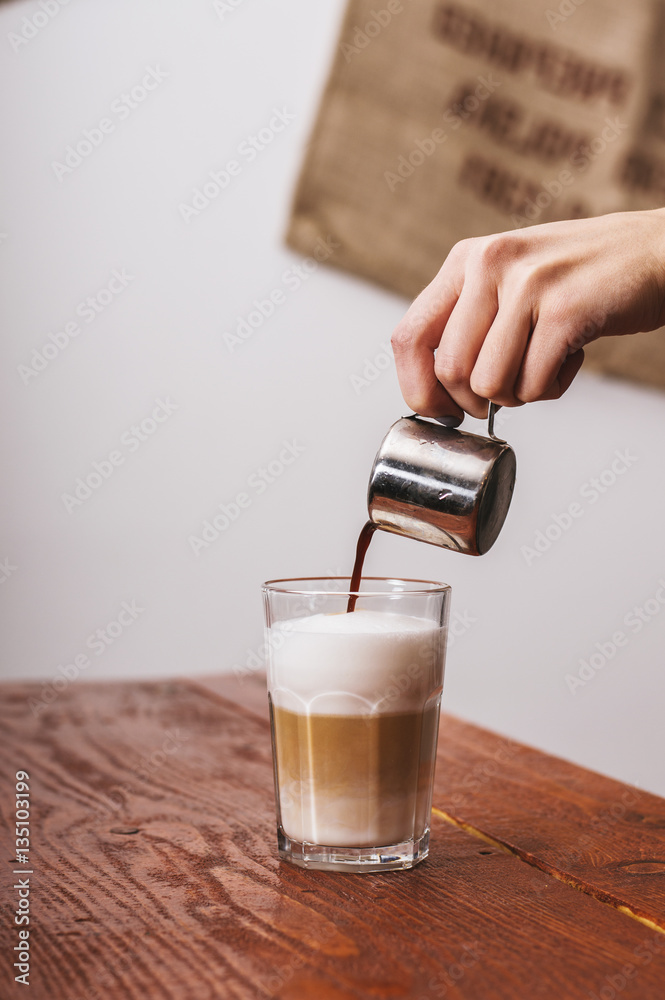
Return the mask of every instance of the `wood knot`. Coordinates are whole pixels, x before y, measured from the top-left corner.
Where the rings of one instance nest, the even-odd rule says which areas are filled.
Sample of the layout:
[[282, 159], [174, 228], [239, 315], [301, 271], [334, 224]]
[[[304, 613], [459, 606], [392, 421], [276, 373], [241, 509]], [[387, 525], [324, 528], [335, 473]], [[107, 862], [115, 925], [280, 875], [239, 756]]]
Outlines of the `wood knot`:
[[135, 834], [139, 832], [139, 828], [133, 827], [112, 827], [109, 832], [113, 834], [126, 835], [131, 835]]
[[620, 863], [618, 867], [631, 874], [665, 873], [665, 861], [652, 859], [650, 860], [645, 860], [625, 862]]

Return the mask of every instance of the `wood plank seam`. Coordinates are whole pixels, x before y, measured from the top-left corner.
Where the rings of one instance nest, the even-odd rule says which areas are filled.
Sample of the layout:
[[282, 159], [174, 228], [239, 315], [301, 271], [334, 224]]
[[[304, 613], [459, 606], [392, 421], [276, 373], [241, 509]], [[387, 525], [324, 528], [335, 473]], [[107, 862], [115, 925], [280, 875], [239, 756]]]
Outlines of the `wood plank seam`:
[[531, 854], [505, 842], [497, 840], [470, 824], [459, 820], [442, 810], [433, 806], [431, 811], [445, 821], [456, 827], [504, 852], [516, 857], [529, 866], [534, 867], [555, 878], [564, 884], [583, 893], [637, 921], [651, 929], [665, 935], [665, 926], [639, 914], [626, 903], [612, 897], [609, 893], [585, 883], [571, 875], [558, 871], [551, 866]]
[[[600, 887], [588, 883], [568, 872], [561, 871], [528, 851], [506, 841], [495, 838], [474, 825], [453, 816], [445, 811], [433, 806], [431, 811], [446, 822], [501, 851], [517, 858], [531, 868], [535, 868], [552, 877], [563, 884], [580, 892], [616, 910], [660, 934], [665, 935], [665, 924], [656, 922], [649, 917], [639, 912], [624, 899], [613, 895]], [[240, 710], [255, 720], [260, 719], [267, 728], [269, 724], [268, 717], [258, 713], [254, 705], [250, 707], [235, 701], [218, 692], [188, 680], [184, 683], [203, 692], [209, 697], [217, 698], [236, 711]], [[263, 683], [255, 686], [265, 690]]]
[[[405, 877], [378, 873], [366, 879], [335, 873], [321, 875], [278, 863], [275, 848], [271, 758], [265, 692], [259, 692], [245, 710], [234, 700], [181, 685], [85, 685], [64, 694], [57, 708], [29, 727], [22, 689], [1, 707], [0, 763], [11, 786], [21, 739], [27, 772], [40, 776], [35, 802], [39, 802], [41, 898], [34, 957], [34, 1000], [74, 997], [90, 1000], [164, 1000], [274, 997], [348, 999], [430, 998], [463, 994], [469, 1000], [513, 1000], [537, 995], [542, 1000], [580, 1000], [629, 993], [643, 1000], [664, 1000], [665, 937], [624, 918], [529, 864], [520, 864], [503, 843], [496, 848], [432, 813], [434, 836], [429, 861]], [[542, 798], [522, 797], [517, 806], [502, 788], [489, 817], [480, 807], [487, 794], [471, 798], [461, 814], [452, 806], [450, 794], [476, 766], [473, 751], [461, 752], [457, 772], [451, 764], [455, 742], [447, 744], [452, 773], [434, 800], [459, 819], [538, 856], [540, 851], [561, 870], [553, 824], [532, 828], [544, 807]], [[564, 869], [592, 882], [620, 857], [638, 858], [613, 842], [611, 849], [594, 854], [583, 869]], [[653, 912], [631, 895], [625, 877], [615, 896], [658, 921], [663, 918], [665, 898], [655, 894]], [[663, 824], [646, 830], [643, 855], [659, 846], [658, 831], [665, 828], [665, 802], [648, 817]], [[580, 828], [578, 812], [611, 802], [613, 793], [577, 805], [583, 774], [575, 787], [574, 835]], [[11, 960], [4, 941], [12, 937], [9, 925], [0, 927], [2, 998]], [[190, 734], [182, 750], [163, 760], [165, 732]], [[663, 875], [643, 879], [665, 889]], [[123, 788], [121, 809], [113, 790]], [[491, 756], [496, 740], [484, 740]]]

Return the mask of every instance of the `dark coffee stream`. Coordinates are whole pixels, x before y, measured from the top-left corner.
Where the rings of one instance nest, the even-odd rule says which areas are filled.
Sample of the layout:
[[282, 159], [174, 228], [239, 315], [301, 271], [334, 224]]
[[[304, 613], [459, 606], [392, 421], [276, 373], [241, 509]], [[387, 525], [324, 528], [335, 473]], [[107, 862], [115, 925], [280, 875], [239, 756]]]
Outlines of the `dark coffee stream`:
[[365, 557], [372, 538], [377, 526], [372, 522], [368, 521], [361, 530], [358, 540], [354, 565], [350, 586], [351, 593], [348, 600], [347, 609], [347, 613], [354, 612], [358, 594], [353, 592], [358, 592], [361, 583], [362, 573]]

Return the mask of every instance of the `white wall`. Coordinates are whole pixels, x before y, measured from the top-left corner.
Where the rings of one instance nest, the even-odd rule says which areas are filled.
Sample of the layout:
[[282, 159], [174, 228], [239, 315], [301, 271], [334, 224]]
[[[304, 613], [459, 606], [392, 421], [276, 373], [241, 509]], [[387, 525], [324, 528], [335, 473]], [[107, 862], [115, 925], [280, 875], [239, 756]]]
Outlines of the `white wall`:
[[[4, 677], [50, 681], [79, 654], [90, 656], [81, 676], [97, 680], [230, 671], [261, 645], [260, 582], [267, 577], [349, 571], [373, 454], [390, 423], [404, 412], [392, 367], [358, 393], [350, 381], [378, 353], [406, 306], [403, 300], [323, 266], [295, 291], [284, 286], [284, 272], [299, 261], [281, 245], [288, 203], [341, 15], [341, 0], [294, 0], [282, 5], [243, 0], [221, 18], [211, 2], [74, 0], [15, 52], [7, 36], [40, 9], [38, 3], [4, 3], [0, 11], [3, 152], [0, 197], [0, 266], [4, 291], [1, 386], [4, 482], [0, 557], [14, 567], [1, 585]], [[665, 573], [663, 512], [665, 396], [582, 375], [564, 400], [508, 412], [501, 428], [518, 452], [519, 476], [513, 509], [493, 552], [476, 560], [385, 534], [375, 540], [368, 571], [447, 580], [454, 587], [454, 609], [469, 625], [450, 650], [446, 689], [448, 710], [665, 795], [663, 714], [665, 613], [657, 613], [634, 633], [624, 617], [654, 598]], [[276, 107], [295, 118], [201, 215], [186, 224], [177, 209], [208, 176], [234, 156], [243, 138], [268, 124]], [[125, 269], [133, 279], [90, 324], [79, 315], [80, 334], [26, 384], [18, 371], [53, 334], [77, 318], [77, 305], [106, 285], [113, 269]], [[287, 298], [243, 346], [230, 353], [222, 336], [274, 289], [283, 289]], [[242, 490], [252, 501], [228, 530], [197, 556], [187, 539]], [[125, 459], [89, 499], [68, 512], [61, 497], [114, 449]], [[115, 127], [80, 165], [59, 180], [51, 165], [105, 116]], [[564, 680], [619, 629], [628, 643], [573, 694]], [[528, 564], [522, 550], [576, 499], [584, 512], [551, 547]], [[169, 74], [124, 121], [110, 108], [118, 97], [141, 81], [149, 66]], [[305, 451], [260, 495], [246, 482], [294, 439]], [[634, 455], [631, 466], [594, 504], [579, 494], [584, 484], [611, 466], [617, 449]], [[126, 600], [144, 609], [100, 655], [86, 645], [90, 635], [115, 619]], [[159, 398], [178, 406], [135, 451], [126, 431], [149, 416]]]

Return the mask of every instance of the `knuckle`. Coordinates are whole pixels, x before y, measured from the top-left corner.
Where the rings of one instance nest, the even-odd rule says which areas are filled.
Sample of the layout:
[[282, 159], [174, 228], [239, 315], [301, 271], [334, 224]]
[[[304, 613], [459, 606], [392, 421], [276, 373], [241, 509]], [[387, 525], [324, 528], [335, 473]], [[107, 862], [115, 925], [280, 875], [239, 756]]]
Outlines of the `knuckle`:
[[542, 265], [532, 262], [528, 263], [524, 261], [517, 266], [513, 279], [513, 293], [518, 297], [533, 300], [537, 295], [539, 291], [545, 288], [548, 280], [547, 271]]
[[470, 381], [470, 386], [473, 392], [479, 397], [506, 405], [510, 405], [503, 400], [508, 399], [512, 401], [513, 397], [510, 391], [503, 382], [486, 373], [479, 376], [472, 375]]
[[500, 233], [475, 240], [476, 245], [473, 251], [476, 263], [483, 270], [495, 271], [501, 270], [519, 254], [520, 242], [515, 239], [511, 233]]
[[434, 370], [438, 380], [444, 385], [455, 387], [465, 386], [469, 384], [470, 368], [462, 359], [455, 355], [442, 354], [438, 351], [435, 358]]
[[478, 360], [471, 373], [469, 383], [472, 390], [477, 396], [486, 399], [494, 399], [496, 394], [505, 393], [507, 386], [506, 373], [498, 368], [496, 361], [483, 361]]
[[472, 392], [477, 396], [481, 398], [498, 402], [498, 395], [501, 394], [499, 389], [491, 384], [472, 379], [470, 385]]
[[518, 389], [516, 393], [518, 399], [523, 403], [528, 403], [537, 401], [540, 397], [541, 393], [535, 390], [533, 386], [525, 386]]
[[550, 382], [546, 384], [546, 380], [540, 378], [536, 378], [526, 383], [523, 387], [519, 387], [516, 393], [517, 398], [523, 403], [535, 402], [544, 398], [551, 399], [559, 399], [561, 392], [558, 386], [554, 387]]
[[413, 345], [415, 341], [415, 330], [409, 322], [403, 321], [396, 327], [391, 336], [391, 345], [395, 354], [402, 353], [410, 349]]
[[517, 398], [513, 392], [504, 392], [502, 393], [496, 393], [490, 397], [487, 397], [500, 406], [511, 408], [509, 407], [516, 407], [522, 405], [522, 401]]
[[472, 402], [465, 403], [464, 408], [467, 413], [474, 418], [483, 420], [487, 419], [488, 411], [488, 406], [487, 402], [482, 401], [478, 403]]
[[464, 260], [472, 253], [476, 245], [480, 239], [471, 237], [460, 240], [453, 246], [448, 255], [447, 260], [455, 261]]
[[424, 416], [436, 416], [435, 412], [436, 408], [427, 394], [419, 392], [411, 392], [403, 397], [408, 407], [418, 414]]

